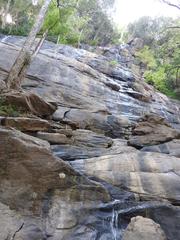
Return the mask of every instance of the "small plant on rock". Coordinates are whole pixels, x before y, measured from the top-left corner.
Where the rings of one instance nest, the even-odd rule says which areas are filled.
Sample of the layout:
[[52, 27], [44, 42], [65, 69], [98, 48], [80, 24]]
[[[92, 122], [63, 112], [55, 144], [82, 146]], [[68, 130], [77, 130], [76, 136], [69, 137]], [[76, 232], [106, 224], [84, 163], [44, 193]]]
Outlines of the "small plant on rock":
[[20, 115], [20, 111], [14, 106], [10, 104], [7, 104], [4, 98], [2, 97], [0, 97], [0, 115], [3, 116], [7, 116], [18, 117]]

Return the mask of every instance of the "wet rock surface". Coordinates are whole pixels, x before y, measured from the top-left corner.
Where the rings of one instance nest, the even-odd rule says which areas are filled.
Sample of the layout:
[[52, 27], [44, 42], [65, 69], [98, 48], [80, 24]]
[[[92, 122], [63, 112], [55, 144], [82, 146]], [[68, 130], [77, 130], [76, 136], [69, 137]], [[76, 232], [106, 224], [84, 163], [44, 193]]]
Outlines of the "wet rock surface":
[[[151, 237], [159, 239], [164, 237], [162, 230], [168, 240], [179, 240], [180, 204], [180, 171], [179, 150], [180, 106], [179, 101], [171, 100], [148, 85], [137, 77], [136, 67], [132, 55], [142, 43], [138, 40], [127, 45], [110, 49], [99, 49], [100, 54], [89, 52], [85, 50], [48, 42], [44, 43], [40, 52], [33, 61], [23, 84], [24, 91], [20, 97], [16, 94], [8, 97], [27, 110], [27, 99], [31, 98], [30, 110], [34, 115], [30, 116], [8, 117], [0, 116], [0, 239], [33, 240], [121, 240], [132, 218], [139, 216], [150, 219], [147, 224]], [[23, 37], [0, 36], [0, 84], [5, 79], [24, 41]], [[116, 54], [117, 65], [111, 64]], [[162, 231], [155, 225], [160, 224]], [[142, 233], [136, 228], [138, 234]], [[137, 148], [142, 148], [140, 152]], [[145, 239], [145, 235], [140, 236]]]
[[[115, 76], [111, 78], [107, 72], [100, 71], [98, 63], [94, 59], [98, 58], [103, 68], [107, 65], [108, 58], [99, 56], [96, 54], [80, 49], [80, 50], [67, 46], [62, 45], [58, 46], [52, 43], [45, 42], [40, 52], [31, 65], [25, 82], [23, 87], [39, 94], [46, 102], [56, 102], [59, 108], [65, 107], [64, 112], [65, 116], [61, 116], [66, 122], [70, 121], [75, 127], [84, 128], [91, 130], [100, 131], [110, 136], [117, 137], [123, 137], [125, 132], [129, 135], [128, 128], [132, 121], [135, 121], [143, 115], [147, 113], [155, 113], [166, 118], [171, 123], [178, 128], [180, 122], [179, 115], [179, 104], [175, 101], [171, 101], [164, 95], [156, 92], [146, 84], [131, 79], [133, 75], [130, 69], [117, 65], [116, 68], [120, 68], [123, 74], [118, 75], [118, 80]], [[13, 63], [24, 40], [22, 37], [9, 37], [2, 38], [0, 45], [0, 57], [1, 77], [3, 80]], [[150, 95], [149, 103], [137, 99], [135, 93], [129, 96], [129, 92], [135, 92]], [[119, 120], [126, 116], [126, 125], [124, 121], [119, 129]], [[113, 72], [114, 66], [108, 63], [107, 71]], [[119, 86], [119, 91], [112, 89], [109, 84]], [[133, 90], [134, 86], [136, 83], [136, 90]], [[94, 64], [89, 64], [92, 60]]]
[[180, 157], [180, 140], [178, 139], [174, 139], [174, 140], [161, 144], [155, 145], [144, 147], [140, 150], [142, 151], [149, 152], [158, 152], [171, 155], [176, 157]]
[[176, 204], [180, 204], [180, 178], [179, 174], [180, 168], [180, 162], [178, 158], [173, 157], [165, 155], [159, 153], [143, 152], [131, 150], [130, 149], [126, 150], [124, 148], [124, 152], [117, 154], [100, 156], [100, 157], [83, 160], [77, 160], [74, 162], [72, 162], [72, 166], [80, 171], [85, 174], [101, 179], [114, 185], [138, 194], [140, 198], [145, 200], [154, 199], [166, 199]]

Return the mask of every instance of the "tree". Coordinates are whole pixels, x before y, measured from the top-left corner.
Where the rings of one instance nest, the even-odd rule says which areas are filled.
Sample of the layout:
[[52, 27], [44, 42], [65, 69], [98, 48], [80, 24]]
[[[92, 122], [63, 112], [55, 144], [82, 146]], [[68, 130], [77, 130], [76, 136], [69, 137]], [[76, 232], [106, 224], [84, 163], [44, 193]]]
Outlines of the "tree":
[[21, 0], [1, 0], [0, 3], [0, 30], [2, 33], [14, 35], [28, 35], [33, 25], [34, 21], [34, 17], [38, 14], [40, 6], [42, 1], [38, 0], [38, 5], [34, 5], [35, 2], [31, 0], [25, 0], [27, 1]]
[[175, 96], [175, 89], [180, 87], [180, 46], [179, 42], [180, 36], [180, 31], [177, 30], [177, 27], [180, 26], [180, 19], [175, 19], [164, 17], [157, 18], [143, 17], [128, 26], [128, 38], [130, 39], [138, 37], [142, 39], [145, 45], [144, 48], [135, 53], [138, 58], [140, 62], [143, 67], [144, 76], [147, 81], [152, 84], [159, 90], [166, 94], [171, 96]]
[[7, 18], [9, 12], [11, 1], [12, 0], [8, 0], [6, 5], [4, 9], [3, 7], [1, 10], [2, 11], [1, 16], [1, 28], [4, 29], [6, 24]]
[[22, 80], [27, 69], [31, 61], [32, 53], [32, 47], [34, 43], [37, 33], [39, 32], [41, 28], [47, 11], [51, 0], [45, 0], [37, 17], [33, 27], [25, 41], [24, 45], [21, 50], [15, 62], [12, 67], [6, 80], [6, 84], [8, 89], [20, 89]]
[[107, 0], [71, 0], [65, 1], [65, 0], [60, 2], [58, 10], [55, 4], [51, 4], [47, 14], [43, 28], [43, 30], [48, 28], [49, 26], [53, 26], [49, 32], [49, 39], [52, 40], [59, 39], [60, 43], [73, 45], [78, 46], [82, 43], [93, 45], [105, 45], [112, 42], [115, 38], [117, 39], [119, 35], [113, 25], [114, 25], [108, 14], [109, 10], [113, 5], [113, 1]]
[[180, 10], [180, 1], [178, 0], [162, 0], [160, 1], [172, 7], [174, 7], [179, 10]]
[[48, 37], [49, 39], [57, 42], [57, 38], [59, 43], [68, 44], [73, 44], [71, 45], [77, 44], [81, 30], [82, 27], [85, 22], [85, 17], [79, 17], [77, 14], [77, 0], [69, 0], [67, 1], [61, 1], [58, 5], [58, 9], [56, 4], [52, 1], [49, 8], [48, 12], [47, 12], [42, 31], [43, 32], [47, 29], [49, 29]]
[[127, 32], [128, 30], [128, 40], [130, 40], [136, 38], [141, 38], [144, 42], [145, 45], [151, 46], [157, 43], [155, 42], [159, 39], [161, 39], [161, 36], [164, 36], [164, 33], [165, 29], [172, 26], [172, 19], [168, 17], [160, 17], [154, 18], [147, 16], [145, 16], [138, 19], [138, 20], [134, 22], [129, 24], [128, 27]]
[[[59, 1], [55, 0], [44, 0], [44, 4], [43, 4], [32, 28], [15, 62], [12, 67], [8, 76], [6, 80], [6, 84], [8, 89], [20, 89], [22, 81], [29, 66], [32, 59], [33, 53], [33, 48], [37, 33], [42, 29], [43, 29], [43, 38], [44, 40], [46, 36], [48, 30], [50, 34], [54, 35], [64, 43], [76, 43], [80, 44], [81, 40], [86, 43], [95, 43], [100, 45], [104, 45], [110, 43], [115, 37], [115, 31], [112, 23], [110, 19], [106, 15], [105, 11], [108, 7], [112, 1], [106, 0], [63, 0]], [[9, 4], [11, 3], [15, 6], [20, 4], [21, 7], [24, 0], [15, 0], [11, 1], [9, 0]], [[37, 53], [43, 40], [42, 39], [39, 44], [35, 48], [35, 52]], [[43, 28], [42, 27], [48, 8], [49, 9], [45, 23]], [[34, 13], [34, 8], [31, 14], [31, 9], [27, 15], [33, 15]], [[26, 3], [32, 5], [32, 0], [27, 0]], [[19, 10], [15, 11], [19, 14]], [[11, 10], [12, 12], [11, 8], [7, 7]]]
[[84, 24], [83, 33], [84, 43], [86, 43], [90, 45], [106, 45], [113, 42], [114, 40], [119, 38], [119, 36], [118, 32], [114, 26], [113, 22], [109, 15], [108, 16], [109, 9], [111, 9], [113, 5], [114, 1], [106, 0], [80, 0], [78, 6], [77, 13], [80, 17], [85, 16], [87, 20], [85, 26]]

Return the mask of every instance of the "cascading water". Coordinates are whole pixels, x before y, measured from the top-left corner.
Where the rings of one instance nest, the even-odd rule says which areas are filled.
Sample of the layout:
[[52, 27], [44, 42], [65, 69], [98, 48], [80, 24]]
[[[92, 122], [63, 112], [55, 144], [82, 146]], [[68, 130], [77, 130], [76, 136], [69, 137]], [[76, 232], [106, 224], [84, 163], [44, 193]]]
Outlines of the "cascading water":
[[[152, 201], [151, 200], [142, 202], [137, 200], [132, 192], [127, 191], [103, 181], [94, 177], [88, 176], [85, 174], [84, 169], [83, 160], [77, 160], [71, 161], [70, 159], [69, 163], [81, 176], [93, 182], [99, 183], [104, 186], [104, 187], [111, 197], [111, 201], [107, 203], [100, 203], [94, 202], [90, 205], [85, 205], [81, 201], [79, 209], [73, 208], [73, 209], [78, 220], [78, 224], [71, 230], [71, 234], [66, 237], [62, 239], [65, 240], [107, 240], [123, 240], [123, 234], [129, 223], [133, 217], [137, 216], [141, 216], [150, 218], [161, 225], [167, 235], [169, 240], [174, 240], [173, 235], [169, 235], [168, 228], [166, 225], [167, 221], [169, 224], [172, 214], [175, 218], [179, 218], [179, 213], [170, 206], [166, 202]], [[173, 234], [176, 234], [175, 229]]]
[[112, 232], [114, 239], [114, 240], [118, 240], [118, 213], [114, 208], [112, 211], [112, 217], [111, 224]]

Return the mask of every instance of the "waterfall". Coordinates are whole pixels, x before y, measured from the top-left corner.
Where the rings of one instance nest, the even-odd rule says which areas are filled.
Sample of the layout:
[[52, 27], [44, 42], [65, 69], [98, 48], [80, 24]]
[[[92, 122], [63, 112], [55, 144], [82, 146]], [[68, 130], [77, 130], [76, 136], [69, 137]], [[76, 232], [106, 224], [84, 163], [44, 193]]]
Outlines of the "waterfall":
[[114, 238], [114, 240], [118, 240], [118, 231], [119, 233], [118, 224], [118, 211], [113, 208], [112, 213], [112, 217], [111, 224], [112, 234]]

